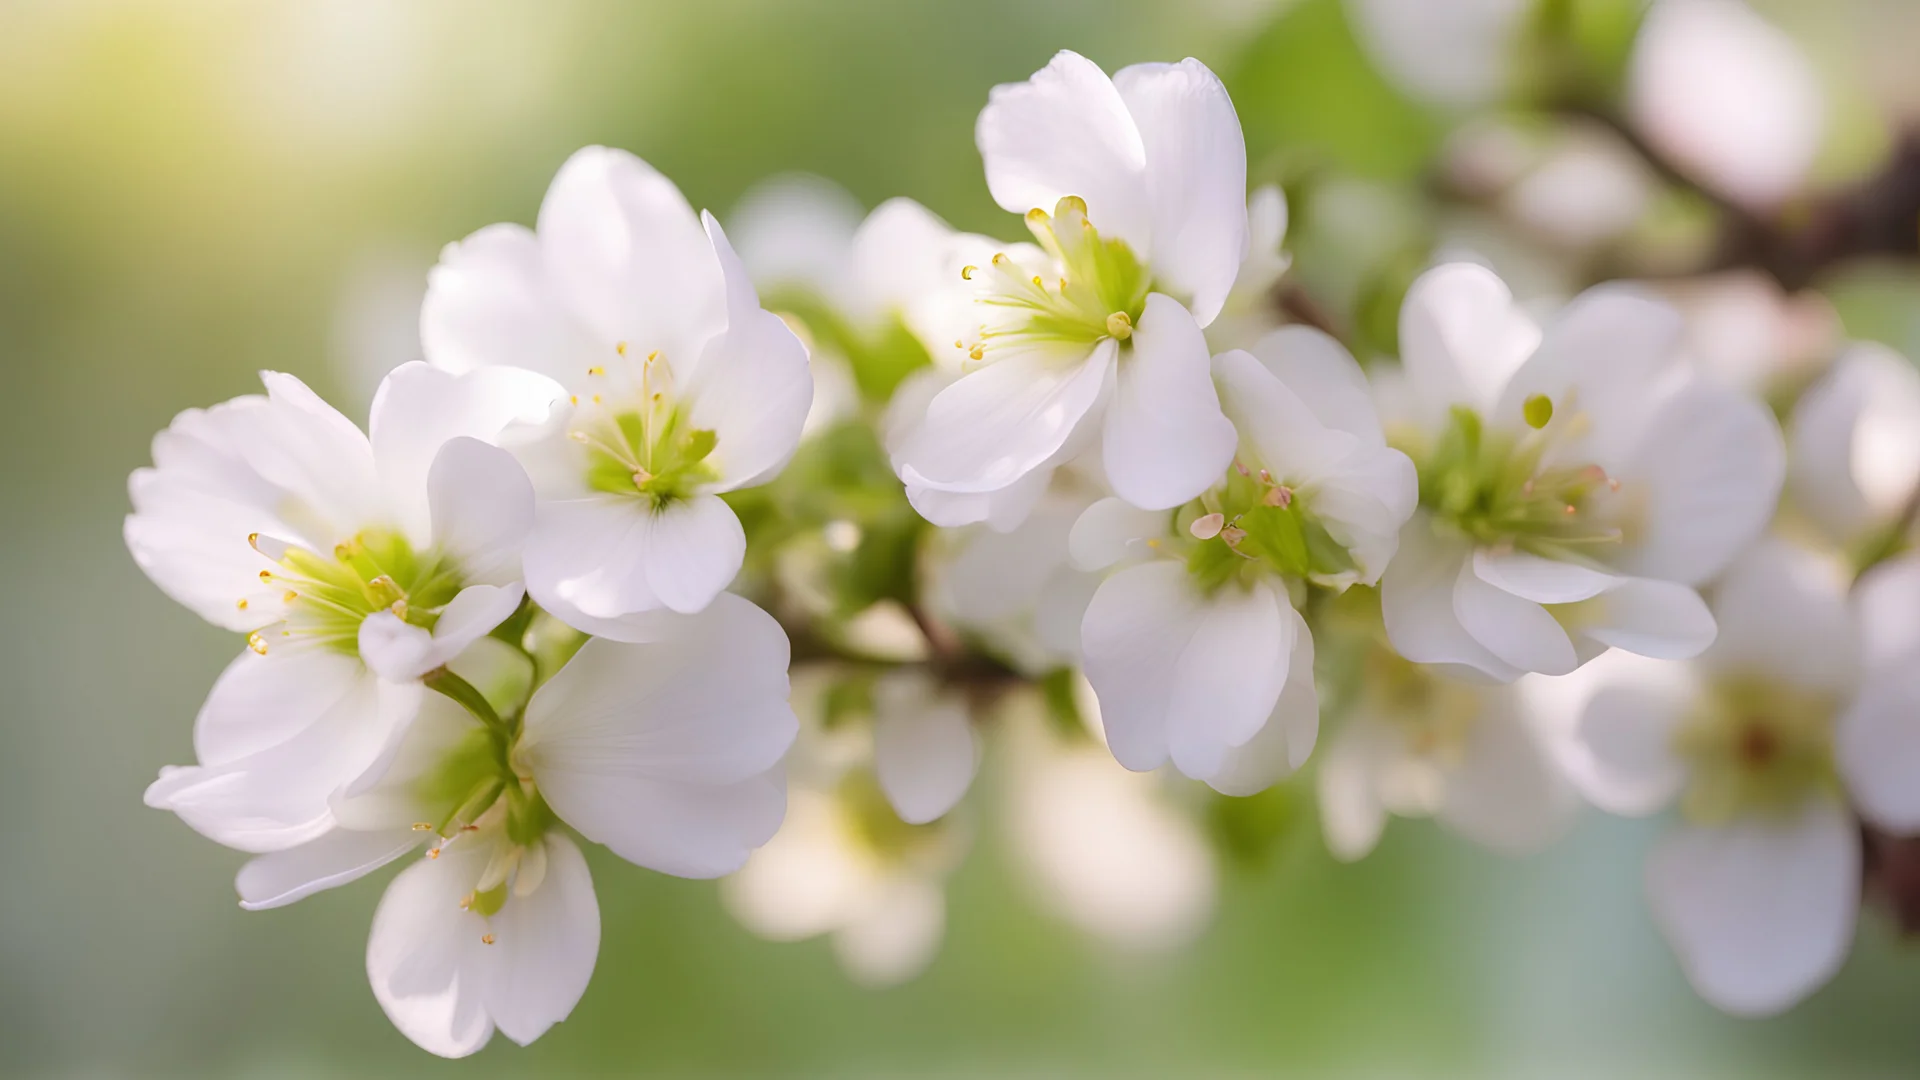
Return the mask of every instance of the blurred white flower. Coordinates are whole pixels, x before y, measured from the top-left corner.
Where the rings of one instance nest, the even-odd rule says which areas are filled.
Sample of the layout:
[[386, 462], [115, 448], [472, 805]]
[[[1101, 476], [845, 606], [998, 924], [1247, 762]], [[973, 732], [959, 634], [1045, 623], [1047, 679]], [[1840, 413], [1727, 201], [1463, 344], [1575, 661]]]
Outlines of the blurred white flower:
[[1481, 845], [1508, 854], [1531, 853], [1558, 839], [1571, 824], [1578, 802], [1541, 730], [1541, 711], [1526, 693], [1535, 676], [1515, 686], [1476, 686], [1453, 680], [1377, 648], [1370, 651], [1360, 696], [1321, 751], [1317, 779], [1322, 824], [1329, 850], [1344, 861], [1365, 857], [1377, 843], [1389, 816], [1426, 817]]
[[1826, 376], [1799, 399], [1791, 419], [1788, 470], [1790, 497], [1834, 542], [1853, 547], [1869, 543], [1899, 523], [1920, 484], [1920, 371], [1906, 358], [1879, 344], [1857, 343], [1849, 347]]
[[1849, 611], [1846, 576], [1837, 562], [1768, 539], [1740, 558], [1721, 580], [1714, 595], [1721, 636], [1690, 669], [1677, 665], [1611, 664], [1583, 709], [1569, 749], [1569, 774], [1594, 803], [1617, 814], [1652, 814], [1677, 799], [1683, 821], [1669, 831], [1649, 860], [1645, 885], [1657, 922], [1701, 996], [1731, 1014], [1762, 1015], [1785, 1010], [1816, 989], [1838, 969], [1851, 945], [1860, 889], [1861, 840], [1847, 801], [1872, 823], [1900, 834], [1920, 829], [1920, 804], [1912, 778], [1920, 762], [1920, 687], [1912, 679], [1920, 653], [1920, 564], [1886, 564], [1861, 582], [1856, 609]]
[[1417, 498], [1417, 479], [1408, 457], [1386, 445], [1360, 367], [1336, 342], [1315, 330], [1291, 326], [1266, 337], [1253, 352], [1233, 351], [1216, 358], [1217, 378], [1227, 413], [1241, 429], [1239, 452], [1225, 478], [1194, 506], [1175, 515], [1138, 510], [1112, 498], [1093, 505], [1076, 525], [1069, 541], [1075, 563], [1090, 570], [1145, 556], [1101, 582], [1082, 619], [1082, 649], [1088, 678], [1099, 696], [1108, 744], [1122, 765], [1143, 772], [1171, 760], [1181, 772], [1232, 795], [1257, 791], [1300, 766], [1312, 748], [1318, 724], [1311, 634], [1288, 593], [1292, 584], [1309, 581], [1337, 588], [1378, 581]]
[[1625, 232], [1643, 219], [1654, 193], [1654, 182], [1644, 163], [1612, 133], [1582, 125], [1572, 125], [1560, 131], [1543, 157], [1502, 195], [1502, 203], [1517, 221], [1567, 247], [1599, 244]]
[[1513, 76], [1518, 45], [1517, 40], [1533, 0], [1347, 0], [1345, 7], [1355, 35], [1385, 76], [1409, 95], [1441, 105], [1464, 108], [1489, 103], [1506, 90]]
[[1192, 498], [1214, 480], [1231, 455], [1234, 438], [1207, 373], [1209, 356], [1202, 328], [1219, 314], [1248, 250], [1245, 147], [1234, 108], [1219, 80], [1198, 61], [1130, 66], [1112, 80], [1084, 57], [1064, 51], [1029, 81], [995, 88], [975, 130], [991, 191], [1001, 207], [1024, 215], [1041, 248], [1016, 246], [959, 272], [976, 287], [978, 331], [956, 341], [976, 367], [931, 398], [924, 418], [894, 453], [896, 470], [907, 484], [966, 496], [1001, 491], [1098, 440], [1109, 480], [1118, 495], [1137, 505], [1166, 509]]
[[1089, 737], [1076, 740], [1049, 729], [1042, 718], [1023, 714], [1009, 716], [1006, 825], [1013, 851], [1043, 906], [1088, 934], [1117, 946], [1150, 951], [1172, 949], [1190, 942], [1206, 925], [1215, 907], [1218, 873], [1214, 852], [1193, 814], [1181, 808], [1170, 795], [1165, 774], [1137, 774], [1119, 766], [1097, 741], [1101, 725], [1091, 689], [1079, 680], [1077, 704], [1089, 717]]
[[1291, 256], [1283, 249], [1289, 224], [1289, 211], [1284, 192], [1277, 185], [1267, 184], [1255, 190], [1248, 199], [1249, 246], [1219, 315], [1204, 328], [1208, 344], [1215, 353], [1235, 348], [1250, 348], [1255, 341], [1281, 325], [1280, 314], [1273, 296], [1274, 288], [1291, 265]]
[[264, 373], [268, 393], [182, 414], [154, 440], [154, 467], [134, 472], [124, 536], [136, 562], [166, 593], [217, 625], [248, 634], [248, 646], [218, 679], [194, 726], [197, 766], [167, 769], [146, 793], [148, 805], [170, 810], [208, 837], [243, 850], [270, 851], [299, 844], [326, 831], [333, 821], [328, 798], [356, 783], [390, 751], [420, 704], [420, 679], [506, 619], [521, 602], [519, 547], [534, 517], [532, 490], [512, 455], [490, 444], [516, 423], [543, 420], [548, 405], [525, 393], [525, 379], [510, 371], [454, 376], [414, 362], [391, 373], [375, 400], [369, 437], [290, 375]]
[[746, 273], [712, 215], [696, 215], [675, 186], [639, 159], [620, 151], [591, 146], [574, 154], [557, 174], [540, 209], [538, 233], [514, 224], [493, 225], [446, 249], [432, 273], [421, 317], [423, 346], [429, 362], [453, 372], [501, 365], [527, 369], [568, 390], [574, 407], [562, 433], [521, 451], [540, 498], [539, 513], [525, 552], [528, 589], [542, 607], [586, 632], [630, 641], [645, 633], [650, 610], [699, 611], [733, 580], [745, 555], [743, 527], [719, 494], [765, 482], [780, 471], [797, 446], [813, 394], [805, 350], [780, 318], [762, 309]]
[[1783, 470], [1781, 437], [1770, 414], [1759, 404], [1700, 378], [1675, 362], [1680, 328], [1673, 309], [1620, 286], [1602, 286], [1579, 296], [1542, 331], [1515, 306], [1503, 282], [1481, 267], [1454, 263], [1427, 272], [1410, 289], [1400, 314], [1404, 385], [1385, 379], [1381, 398], [1402, 410], [1389, 429], [1421, 467], [1421, 503], [1381, 584], [1384, 624], [1396, 651], [1416, 662], [1457, 666], [1508, 682], [1527, 672], [1564, 675], [1611, 646], [1673, 660], [1696, 655], [1714, 639], [1714, 620], [1692, 586], [1711, 577], [1763, 528], [1775, 506]]
[[1771, 277], [1754, 270], [1734, 270], [1715, 274], [1645, 283], [1680, 311], [1685, 324], [1682, 348], [1687, 358], [1704, 374], [1742, 392], [1760, 395], [1797, 384], [1799, 373], [1829, 356], [1839, 329], [1838, 318], [1825, 298], [1811, 291], [1787, 295]]
[[889, 985], [917, 977], [937, 954], [945, 926], [944, 881], [965, 853], [969, 839], [963, 823], [944, 818], [968, 787], [979, 755], [964, 706], [938, 694], [922, 676], [903, 673], [887, 676], [875, 687], [871, 729], [858, 717], [836, 717], [831, 728], [825, 715], [825, 672], [797, 673], [795, 696], [805, 723], [790, 765], [792, 787], [788, 817], [777, 835], [722, 884], [722, 901], [745, 927], [768, 940], [793, 941], [828, 933], [841, 968], [864, 985]]
[[1079, 655], [1080, 621], [1099, 581], [1099, 575], [1076, 568], [1069, 559], [1069, 539], [1074, 523], [1092, 500], [1090, 490], [1069, 491], [1057, 484], [1016, 528], [1003, 533], [982, 526], [954, 533], [932, 558], [932, 600], [939, 614], [961, 631], [980, 637], [990, 648], [1024, 672], [1035, 677], [1075, 661]]
[[1758, 209], [1774, 206], [1800, 190], [1822, 144], [1825, 125], [1825, 101], [1813, 68], [1793, 39], [1755, 13], [1743, 0], [1657, 0], [1646, 14], [1632, 57], [1627, 94], [1630, 119], [1643, 135], [1693, 178], [1716, 192]]

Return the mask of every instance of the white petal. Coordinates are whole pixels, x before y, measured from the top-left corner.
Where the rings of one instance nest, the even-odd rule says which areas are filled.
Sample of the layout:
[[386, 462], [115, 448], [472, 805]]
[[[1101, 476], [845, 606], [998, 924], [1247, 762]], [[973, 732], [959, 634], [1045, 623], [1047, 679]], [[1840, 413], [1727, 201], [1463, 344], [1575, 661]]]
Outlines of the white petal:
[[1130, 113], [1144, 151], [1146, 185], [1151, 203], [1153, 276], [1156, 282], [1188, 298], [1195, 320], [1204, 327], [1215, 319], [1230, 292], [1249, 245], [1245, 143], [1233, 104], [1219, 78], [1199, 61], [1189, 58], [1177, 64], [1152, 63], [1129, 66], [1117, 73], [1112, 81]]
[[1284, 687], [1264, 727], [1244, 746], [1230, 754], [1222, 771], [1204, 779], [1213, 789], [1229, 796], [1244, 796], [1256, 793], [1287, 777], [1304, 764], [1317, 741], [1319, 729], [1319, 701], [1314, 679], [1314, 654], [1312, 634], [1304, 619], [1289, 606], [1284, 614], [1291, 625], [1292, 645]]
[[1518, 678], [1524, 671], [1498, 657], [1466, 630], [1454, 609], [1454, 590], [1462, 571], [1472, 571], [1468, 545], [1434, 536], [1432, 521], [1423, 514], [1415, 514], [1402, 533], [1399, 551], [1387, 567], [1381, 583], [1382, 616], [1389, 641], [1400, 655], [1414, 662], [1465, 668], [1502, 682]]
[[1555, 675], [1570, 673], [1578, 664], [1572, 643], [1565, 631], [1544, 607], [1486, 582], [1475, 574], [1472, 560], [1462, 564], [1452, 593], [1453, 612], [1462, 627], [1479, 643], [1505, 663], [1520, 670]]
[[1620, 564], [1630, 574], [1696, 584], [1712, 578], [1759, 535], [1773, 515], [1784, 477], [1784, 449], [1777, 424], [1764, 405], [1697, 379], [1663, 405], [1649, 422], [1631, 461], [1618, 475], [1622, 494], [1638, 504], [1638, 519], [1629, 525], [1628, 544]]
[[1118, 350], [1112, 339], [1105, 339], [1083, 360], [1064, 363], [1058, 355], [1034, 351], [1009, 356], [961, 378], [932, 398], [924, 420], [904, 441], [893, 462], [905, 481], [954, 492], [989, 492], [1003, 489], [1052, 459], [1099, 398]]
[[1907, 664], [1920, 654], [1920, 555], [1910, 554], [1878, 564], [1860, 577], [1852, 589], [1865, 665], [1872, 667], [1890, 664]]
[[296, 846], [318, 837], [333, 824], [329, 798], [355, 783], [387, 754], [419, 707], [422, 690], [417, 684], [393, 684], [366, 673], [321, 698], [325, 706], [310, 711], [308, 722], [279, 741], [244, 756], [213, 765], [166, 770], [145, 792], [147, 805], [176, 812], [186, 824], [217, 842], [245, 851], [266, 852]]
[[1104, 234], [1126, 239], [1143, 260], [1151, 257], [1153, 206], [1148, 186], [1146, 152], [1141, 135], [1117, 88], [1095, 64], [1064, 49], [1027, 82], [995, 86], [977, 121], [975, 137], [985, 165], [988, 187], [999, 206], [1020, 215], [1038, 207], [1051, 213], [1059, 198], [1077, 195], [1087, 203], [1089, 220]]
[[914, 484], [905, 485], [909, 503], [930, 523], [946, 529], [984, 523], [996, 531], [1005, 532], [1018, 527], [1047, 490], [1054, 470], [1044, 464], [1004, 488], [995, 491], [972, 493], [949, 492]]
[[1643, 816], [1660, 810], [1678, 794], [1686, 778], [1686, 766], [1675, 754], [1673, 734], [1693, 702], [1687, 689], [1667, 682], [1622, 680], [1599, 686], [1581, 712], [1572, 738], [1578, 753], [1569, 764], [1569, 775], [1588, 799], [1607, 812], [1627, 816]]
[[1168, 515], [1163, 511], [1142, 510], [1119, 498], [1104, 498], [1090, 505], [1075, 522], [1069, 537], [1069, 556], [1077, 568], [1087, 571], [1101, 570], [1130, 557], [1138, 557], [1148, 554], [1143, 541], [1165, 535], [1169, 527]]
[[875, 690], [878, 698], [874, 720], [874, 765], [879, 784], [901, 819], [910, 824], [924, 824], [945, 815], [965, 793], [976, 771], [978, 751], [968, 711], [962, 702], [931, 698], [930, 687], [888, 689], [884, 686]]
[[1524, 403], [1536, 394], [1550, 398], [1564, 424], [1576, 413], [1584, 414], [1588, 432], [1579, 439], [1586, 459], [1610, 469], [1618, 468], [1634, 436], [1644, 424], [1650, 390], [1674, 360], [1684, 326], [1677, 310], [1635, 286], [1610, 283], [1584, 291], [1551, 320], [1534, 354], [1515, 372], [1503, 390], [1489, 420], [1512, 431], [1525, 431]]
[[487, 1012], [502, 1033], [523, 1046], [532, 1042], [554, 1024], [566, 1019], [583, 995], [593, 973], [600, 941], [600, 912], [588, 867], [579, 849], [563, 834], [553, 831], [540, 842], [545, 854], [545, 873], [530, 894], [515, 891], [498, 913], [485, 921], [494, 943], [480, 947], [476, 975]]
[[567, 403], [565, 389], [549, 378], [517, 368], [485, 368], [458, 376], [420, 362], [403, 365], [384, 378], [372, 405], [370, 437], [381, 480], [391, 505], [403, 518], [398, 524], [419, 542], [427, 539], [431, 472], [453, 439], [498, 445], [512, 431], [514, 440], [524, 440], [558, 423]]
[[1109, 746], [1122, 764], [1139, 772], [1155, 768], [1171, 756], [1183, 773], [1202, 779], [1220, 773], [1229, 751], [1244, 745], [1266, 724], [1286, 680], [1291, 627], [1281, 617], [1281, 602], [1263, 582], [1245, 593], [1230, 588], [1202, 598], [1182, 563], [1158, 561], [1123, 570], [1103, 583], [1088, 608], [1082, 630], [1087, 675], [1098, 694]]
[[787, 702], [787, 641], [777, 622], [747, 601], [723, 593], [703, 613], [682, 617], [676, 633], [643, 646], [592, 640], [538, 692], [528, 707], [522, 749], [544, 796], [559, 816], [590, 839], [606, 844], [631, 861], [680, 876], [709, 877], [733, 871], [778, 828], [784, 806], [784, 780], [773, 770], [797, 733], [797, 721]]
[[522, 550], [535, 519], [535, 494], [524, 471], [510, 453], [470, 437], [458, 437], [442, 445], [425, 479], [435, 545], [455, 558], [466, 581], [496, 586], [520, 581]]
[[603, 147], [588, 147], [574, 153], [556, 174], [539, 211], [538, 233], [553, 286], [606, 349], [624, 341], [638, 356], [659, 350], [679, 372], [696, 362], [703, 343], [726, 325], [726, 288], [714, 250], [692, 209], [673, 183], [632, 154]]
[[1120, 359], [1115, 396], [1106, 413], [1102, 443], [1103, 462], [1116, 495], [1146, 509], [1166, 509], [1188, 501], [1222, 478], [1238, 441], [1232, 424], [1223, 413], [1211, 377], [1211, 362], [1205, 339], [1193, 318], [1177, 301], [1158, 293], [1149, 295], [1129, 352]]
[[1074, 520], [1067, 506], [1048, 506], [1009, 532], [976, 530], [965, 538], [950, 559], [939, 581], [939, 601], [959, 622], [984, 627], [1016, 619], [1033, 611], [1037, 597], [1051, 576], [1061, 569], [1067, 556], [1068, 532]]
[[264, 656], [245, 649], [218, 677], [194, 723], [194, 748], [197, 759], [204, 766], [225, 765], [279, 744], [297, 736], [355, 688], [364, 672], [351, 655], [328, 649], [270, 649]]
[[488, 931], [487, 919], [462, 907], [484, 869], [491, 848], [454, 844], [436, 859], [420, 859], [391, 882], [374, 914], [367, 949], [367, 973], [376, 1000], [393, 1024], [414, 1043], [442, 1057], [457, 1058], [474, 1053], [489, 1041], [495, 1026], [488, 1014], [474, 950], [485, 948], [479, 938]]
[[1881, 828], [1903, 836], [1920, 831], [1920, 672], [1909, 664], [1868, 675], [1849, 709], [1839, 720], [1835, 735], [1836, 761], [1850, 797], [1862, 816]]
[[409, 852], [421, 844], [423, 835], [409, 827], [383, 831], [364, 831], [336, 828], [311, 841], [293, 848], [257, 856], [244, 865], [235, 880], [241, 907], [249, 911], [265, 910], [290, 904], [321, 891], [354, 881]]
[[1742, 1016], [1770, 1015], [1788, 1009], [1827, 981], [1842, 964], [1851, 945], [1859, 901], [1860, 847], [1856, 826], [1838, 803], [1815, 797], [1789, 818], [1743, 818], [1723, 827], [1679, 826], [1665, 837], [1648, 862], [1646, 886], [1655, 917], [1697, 992], [1722, 1010]]
[[1435, 818], [1442, 824], [1477, 843], [1507, 854], [1523, 854], [1540, 850], [1564, 834], [1578, 809], [1572, 789], [1510, 693], [1491, 692], [1481, 695], [1483, 710], [1468, 732], [1458, 765], [1445, 773], [1446, 790]]
[[1261, 466], [1265, 466], [1278, 480], [1299, 484], [1319, 479], [1336, 463], [1361, 449], [1358, 438], [1322, 424], [1303, 400], [1247, 351], [1231, 350], [1213, 359], [1224, 410]]
[[1343, 345], [1326, 333], [1308, 326], [1292, 325], [1273, 330], [1247, 350], [1310, 408], [1320, 423], [1354, 436], [1369, 445], [1384, 445], [1384, 438], [1369, 384], [1358, 363]]
[[1357, 861], [1372, 852], [1384, 830], [1388, 815], [1374, 788], [1374, 773], [1378, 756], [1377, 744], [1388, 734], [1375, 729], [1377, 721], [1354, 714], [1326, 747], [1318, 765], [1317, 796], [1322, 828], [1330, 852], [1341, 861]]
[[1845, 571], [1837, 562], [1771, 538], [1754, 546], [1729, 568], [1715, 590], [1713, 610], [1720, 631], [1701, 661], [1712, 670], [1744, 674], [1762, 672], [1800, 688], [1850, 694], [1858, 677], [1860, 650], [1847, 603]]
[[674, 503], [652, 513], [645, 560], [649, 585], [666, 607], [688, 614], [703, 609], [737, 577], [745, 555], [745, 534], [737, 516], [727, 504], [714, 495], [703, 495]]
[[937, 954], [945, 928], [945, 901], [938, 885], [903, 875], [880, 882], [870, 895], [864, 897], [860, 913], [836, 932], [833, 939], [834, 953], [850, 977], [865, 986], [889, 986], [905, 981], [923, 972]]
[[1583, 566], [1512, 550], [1500, 552], [1487, 548], [1475, 549], [1472, 559], [1474, 574], [1483, 581], [1515, 596], [1541, 604], [1563, 604], [1586, 600], [1603, 592], [1620, 580], [1609, 574]]
[[1401, 307], [1399, 335], [1403, 365], [1423, 406], [1438, 415], [1455, 403], [1484, 412], [1492, 408], [1506, 383], [1540, 342], [1540, 331], [1517, 306], [1505, 284], [1490, 271], [1470, 263], [1452, 263], [1427, 271], [1411, 285]]
[[563, 303], [548, 276], [541, 245], [530, 230], [515, 224], [491, 225], [444, 249], [430, 275], [420, 314], [420, 339], [426, 360], [436, 367], [456, 374], [492, 367], [518, 367], [564, 381], [576, 378], [586, 367], [601, 361], [606, 346], [597, 344]]
[[651, 511], [642, 500], [606, 496], [541, 504], [524, 558], [528, 590], [542, 607], [561, 615], [576, 610], [595, 620], [613, 620], [667, 606], [676, 610], [699, 610], [734, 579], [744, 556], [744, 533], [735, 514], [715, 495], [700, 495]]
[[1715, 618], [1697, 592], [1684, 585], [1642, 578], [1628, 578], [1620, 581], [1591, 603], [1595, 614], [1591, 623], [1582, 618], [1579, 632], [1595, 641], [1644, 656], [1667, 660], [1686, 660], [1699, 655], [1712, 645], [1718, 630]]
[[1344, 7], [1355, 37], [1379, 70], [1401, 90], [1430, 103], [1458, 108], [1485, 105], [1495, 100], [1514, 78], [1519, 43], [1515, 40], [1527, 25], [1525, 0], [1451, 0], [1440, 5], [1423, 0], [1348, 0]]
[[716, 220], [703, 216], [716, 255], [728, 281], [730, 298], [726, 330], [709, 341], [684, 386], [692, 428], [714, 431], [718, 438], [711, 459], [723, 478], [712, 490], [731, 490], [770, 480], [794, 453], [812, 401], [813, 385], [806, 350], [781, 318], [762, 309], [743, 268]]

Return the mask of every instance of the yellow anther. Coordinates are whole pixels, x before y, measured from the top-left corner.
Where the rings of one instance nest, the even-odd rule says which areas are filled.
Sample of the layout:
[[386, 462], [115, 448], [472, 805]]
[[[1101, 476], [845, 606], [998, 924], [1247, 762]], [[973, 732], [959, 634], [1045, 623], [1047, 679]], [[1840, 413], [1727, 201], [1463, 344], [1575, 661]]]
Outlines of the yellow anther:
[[290, 604], [298, 599], [298, 593], [292, 590], [288, 590], [283, 593], [282, 599], [284, 603]]
[[969, 281], [973, 280], [973, 275], [979, 270], [976, 265], [969, 264], [962, 267], [961, 274], [962, 279]]
[[239, 610], [247, 610], [249, 606], [249, 600], [246, 598], [242, 598], [237, 601], [236, 606]]
[[257, 631], [248, 635], [247, 642], [248, 648], [260, 656], [265, 656], [269, 650], [263, 637]]
[[432, 831], [433, 825], [428, 822], [416, 822], [411, 825], [412, 831]]
[[427, 856], [430, 859], [437, 859], [440, 855], [441, 849], [437, 847], [428, 849]]
[[1084, 199], [1076, 195], [1070, 195], [1059, 200], [1056, 209], [1064, 208], [1072, 211], [1084, 218], [1089, 211]]
[[956, 339], [953, 346], [957, 349], [966, 349], [967, 347], [962, 339]]
[[343, 561], [349, 560], [355, 553], [353, 548], [348, 544], [343, 543], [335, 546], [334, 553], [336, 559]]
[[483, 944], [492, 945], [495, 943], [495, 936], [491, 933], [482, 934], [481, 940]]
[[1045, 286], [1042, 278], [1038, 275], [1034, 275], [1031, 280], [1035, 287], [1044, 290]]
[[599, 405], [603, 403], [602, 395], [597, 393], [591, 396], [592, 404]]
[[617, 354], [623, 357], [627, 356], [628, 347], [628, 343], [624, 341], [619, 341], [615, 347]]
[[1108, 315], [1106, 319], [1106, 328], [1109, 335], [1115, 339], [1124, 341], [1130, 338], [1133, 332], [1133, 327], [1130, 316], [1125, 311], [1117, 311]]
[[587, 375], [597, 377], [606, 374], [603, 366], [596, 365], [588, 368]]
[[248, 535], [248, 542], [250, 546], [257, 550], [260, 536], [259, 532], [253, 532]]
[[660, 353], [657, 349], [649, 353], [646, 359], [649, 364], [658, 360], [660, 356]]
[[979, 345], [975, 345], [968, 352], [969, 358], [976, 361], [983, 359], [984, 353], [983, 347]]
[[577, 406], [579, 403], [579, 397], [576, 395], [570, 395], [570, 404]]
[[1011, 262], [1008, 256], [1004, 253], [997, 253], [993, 256], [992, 263], [995, 267], [1003, 267]]
[[263, 583], [272, 581], [272, 571], [263, 569], [259, 573], [259, 578]]
[[1030, 224], [1038, 224], [1046, 222], [1050, 217], [1043, 208], [1035, 207], [1027, 212], [1026, 216], [1026, 221]]

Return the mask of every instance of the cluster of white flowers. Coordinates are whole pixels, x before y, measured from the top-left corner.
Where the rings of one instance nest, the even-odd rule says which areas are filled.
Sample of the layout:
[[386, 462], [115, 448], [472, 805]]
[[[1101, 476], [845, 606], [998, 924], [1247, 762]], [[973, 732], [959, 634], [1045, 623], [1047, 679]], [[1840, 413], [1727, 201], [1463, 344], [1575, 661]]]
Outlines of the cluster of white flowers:
[[823, 182], [781, 182], [741, 207], [738, 257], [718, 223], [635, 156], [589, 147], [560, 168], [532, 228], [495, 224], [445, 249], [419, 318], [423, 358], [386, 376], [365, 434], [288, 374], [265, 373], [266, 394], [180, 415], [133, 478], [128, 548], [163, 591], [248, 643], [216, 684], [194, 727], [195, 765], [164, 770], [146, 798], [217, 842], [255, 854], [237, 880], [244, 907], [274, 908], [416, 854], [375, 911], [366, 964], [376, 997], [398, 1028], [433, 1053], [470, 1054], [499, 1029], [524, 1044], [570, 1013], [596, 962], [600, 917], [576, 834], [655, 871], [726, 881], [723, 900], [749, 929], [776, 940], [826, 935], [851, 976], [880, 984], [913, 976], [936, 956], [945, 919], [944, 886], [977, 832], [968, 793], [983, 764], [999, 766], [1010, 840], [1043, 903], [1100, 939], [1143, 948], [1187, 941], [1212, 909], [1216, 853], [1191, 810], [1201, 800], [1258, 793], [1312, 763], [1327, 846], [1345, 860], [1371, 851], [1391, 814], [1426, 817], [1501, 851], [1534, 851], [1563, 832], [1583, 795], [1609, 812], [1646, 813], [1677, 799], [1682, 822], [1651, 860], [1646, 887], [1659, 923], [1701, 994], [1732, 1012], [1777, 1011], [1819, 985], [1845, 955], [1860, 897], [1860, 828], [1920, 832], [1920, 557], [1905, 555], [1920, 467], [1920, 376], [1901, 358], [1857, 348], [1798, 403], [1791, 454], [1768, 407], [1689, 357], [1681, 315], [1644, 290], [1605, 284], [1538, 324], [1486, 268], [1443, 263], [1414, 281], [1399, 312], [1399, 358], [1360, 362], [1329, 334], [1281, 321], [1267, 298], [1285, 270], [1286, 203], [1275, 187], [1249, 192], [1241, 125], [1221, 81], [1196, 60], [1104, 71], [1065, 51], [1027, 81], [994, 89], [976, 127], [989, 190], [1035, 243], [960, 233], [904, 198], [860, 216]]

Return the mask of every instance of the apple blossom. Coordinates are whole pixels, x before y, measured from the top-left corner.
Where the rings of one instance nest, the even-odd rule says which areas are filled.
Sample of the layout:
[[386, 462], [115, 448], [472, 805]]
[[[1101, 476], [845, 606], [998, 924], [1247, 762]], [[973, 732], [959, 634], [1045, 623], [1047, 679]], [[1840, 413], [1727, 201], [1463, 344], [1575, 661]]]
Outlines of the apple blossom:
[[1382, 392], [1402, 399], [1390, 433], [1420, 467], [1420, 505], [1381, 584], [1386, 631], [1396, 650], [1412, 661], [1470, 669], [1504, 682], [1528, 672], [1563, 675], [1612, 645], [1663, 659], [1695, 656], [1713, 640], [1715, 621], [1692, 586], [1715, 575], [1769, 520], [1781, 485], [1783, 451], [1777, 427], [1763, 406], [1701, 378], [1674, 361], [1680, 326], [1673, 310], [1624, 287], [1602, 286], [1576, 297], [1543, 331], [1515, 306], [1503, 282], [1481, 266], [1451, 263], [1426, 272], [1410, 289], [1400, 315], [1405, 384]]
[[446, 249], [432, 274], [420, 321], [427, 360], [452, 372], [507, 365], [544, 375], [547, 388], [563, 387], [572, 407], [562, 432], [520, 451], [535, 484], [540, 506], [525, 551], [528, 591], [543, 608], [590, 633], [632, 641], [647, 634], [645, 614], [658, 609], [698, 612], [732, 581], [741, 566], [746, 541], [738, 519], [719, 494], [764, 483], [779, 471], [797, 447], [813, 394], [805, 350], [780, 318], [766, 311], [717, 221], [694, 213], [673, 183], [630, 154], [591, 146], [574, 154], [557, 174], [541, 207], [537, 232], [511, 223], [491, 226]]

